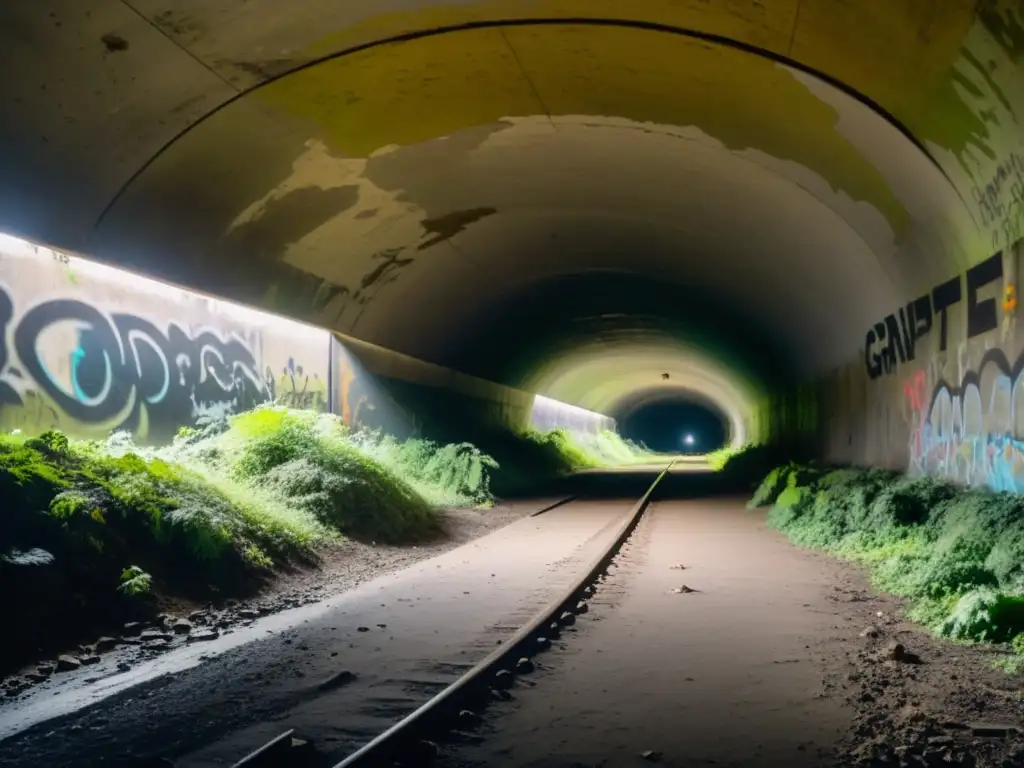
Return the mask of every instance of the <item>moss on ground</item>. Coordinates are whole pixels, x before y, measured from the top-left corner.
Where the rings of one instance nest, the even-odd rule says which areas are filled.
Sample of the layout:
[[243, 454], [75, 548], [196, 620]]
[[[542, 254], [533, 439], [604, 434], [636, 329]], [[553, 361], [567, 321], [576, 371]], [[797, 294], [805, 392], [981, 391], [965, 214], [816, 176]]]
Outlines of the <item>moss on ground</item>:
[[883, 591], [910, 599], [910, 617], [941, 636], [960, 641], [1010, 643], [1024, 652], [1024, 495], [978, 489], [964, 489], [929, 478], [913, 478], [881, 469], [839, 469], [790, 464], [771, 470], [753, 496], [752, 506], [771, 507], [767, 521], [796, 543], [868, 565], [875, 585]]

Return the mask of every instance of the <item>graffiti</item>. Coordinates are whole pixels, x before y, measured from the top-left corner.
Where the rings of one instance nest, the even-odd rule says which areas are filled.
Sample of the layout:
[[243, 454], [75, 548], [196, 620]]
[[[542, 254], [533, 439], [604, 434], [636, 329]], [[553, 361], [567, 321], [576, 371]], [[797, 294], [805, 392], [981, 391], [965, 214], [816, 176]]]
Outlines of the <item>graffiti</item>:
[[997, 490], [1024, 491], [1024, 378], [1024, 353], [1011, 365], [1002, 349], [990, 349], [983, 356], [979, 365], [965, 374], [957, 386], [939, 378], [926, 400], [920, 396], [928, 388], [924, 372], [919, 370], [905, 386], [904, 391], [913, 421], [910, 445], [910, 464], [912, 472], [934, 475], [970, 485], [984, 485]]
[[946, 352], [949, 335], [948, 310], [965, 299], [966, 305], [966, 338], [972, 338], [997, 328], [1000, 324], [995, 298], [980, 299], [979, 294], [984, 287], [1003, 278], [1003, 261], [1001, 251], [973, 267], [964, 274], [962, 282], [959, 276], [936, 287], [929, 293], [909, 303], [873, 326], [867, 331], [865, 343], [865, 363], [869, 379], [873, 380], [896, 371], [898, 363], [906, 363], [915, 360], [917, 343], [931, 332], [937, 321], [939, 337], [939, 351]]
[[271, 397], [274, 403], [290, 407], [320, 411], [326, 411], [328, 396], [326, 384], [315, 371], [312, 375], [305, 371], [302, 365], [296, 365], [294, 358], [289, 358], [276, 382], [270, 368], [266, 368], [266, 381], [272, 386]]
[[999, 164], [985, 185], [972, 187], [972, 196], [980, 212], [983, 226], [997, 226], [1011, 216], [1017, 206], [1021, 205], [1024, 200], [1024, 156], [1013, 151], [1008, 159]]
[[[34, 305], [15, 323], [10, 293], [0, 288], [0, 318], [3, 322], [0, 359], [6, 404], [25, 405], [25, 395], [10, 396], [13, 381], [19, 381], [23, 390], [36, 389], [54, 411], [77, 423], [129, 430], [157, 439], [170, 437], [181, 425], [193, 423], [198, 407], [229, 403], [233, 410], [245, 410], [269, 399], [269, 391], [259, 370], [251, 344], [233, 334], [225, 336], [211, 330], [192, 332], [171, 321], [162, 328], [135, 314], [120, 312], [105, 314], [84, 301], [57, 299]], [[75, 339], [65, 355], [54, 358], [54, 339], [61, 335]], [[21, 366], [15, 370], [10, 364], [12, 350]], [[13, 338], [13, 350], [7, 344]]]
[[915, 372], [911, 380], [904, 385], [904, 393], [910, 414], [911, 430], [911, 437], [910, 454], [912, 458], [921, 456], [924, 451], [924, 445], [923, 436], [925, 423], [927, 419], [927, 378], [924, 370]]

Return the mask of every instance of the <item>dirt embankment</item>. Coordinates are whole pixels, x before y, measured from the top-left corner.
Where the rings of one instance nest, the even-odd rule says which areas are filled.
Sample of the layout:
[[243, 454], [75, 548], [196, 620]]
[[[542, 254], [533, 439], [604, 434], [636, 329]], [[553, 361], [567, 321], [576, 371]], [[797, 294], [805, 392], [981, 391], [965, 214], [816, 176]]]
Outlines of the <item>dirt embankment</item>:
[[[279, 574], [254, 597], [201, 603], [157, 597], [153, 612], [136, 615], [116, 628], [108, 621], [96, 627], [87, 643], [78, 644], [79, 639], [93, 628], [68, 625], [64, 643], [53, 637], [55, 652], [38, 657], [34, 663], [17, 669], [0, 682], [0, 706], [17, 706], [18, 699], [37, 684], [59, 682], [60, 673], [99, 663], [104, 655], [116, 654], [120, 671], [127, 671], [135, 665], [185, 644], [209, 642], [267, 615], [323, 600], [385, 573], [395, 571], [463, 544], [504, 526], [542, 507], [545, 502], [533, 500], [501, 504], [486, 510], [442, 510], [441, 533], [429, 542], [413, 546], [372, 545], [349, 541], [319, 547], [316, 564]], [[1, 632], [17, 632], [14, 623]]]

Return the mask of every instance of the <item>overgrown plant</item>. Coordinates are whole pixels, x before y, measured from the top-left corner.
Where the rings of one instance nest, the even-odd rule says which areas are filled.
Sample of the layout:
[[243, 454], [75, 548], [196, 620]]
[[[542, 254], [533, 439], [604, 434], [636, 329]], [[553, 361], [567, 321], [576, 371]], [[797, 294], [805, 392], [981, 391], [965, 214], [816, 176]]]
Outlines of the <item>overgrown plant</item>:
[[910, 478], [887, 470], [832, 469], [803, 465], [786, 465], [769, 472], [755, 494], [751, 505], [771, 507], [768, 524], [788, 535], [794, 542], [866, 564], [871, 570], [874, 583], [884, 591], [911, 599], [911, 617], [940, 635], [966, 641], [1014, 642], [1024, 647], [1024, 496], [978, 489], [965, 490], [930, 478]]

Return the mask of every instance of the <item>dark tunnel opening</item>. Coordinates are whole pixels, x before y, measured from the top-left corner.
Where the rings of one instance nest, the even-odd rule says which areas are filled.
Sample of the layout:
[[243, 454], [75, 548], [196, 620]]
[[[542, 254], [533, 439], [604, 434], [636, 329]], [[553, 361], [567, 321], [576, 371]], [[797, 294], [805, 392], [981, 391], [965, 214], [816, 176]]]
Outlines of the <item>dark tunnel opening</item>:
[[729, 439], [729, 431], [726, 419], [721, 412], [709, 405], [684, 396], [640, 404], [618, 418], [618, 428], [621, 435], [632, 442], [640, 444], [654, 452], [690, 455], [706, 454], [724, 447]]

